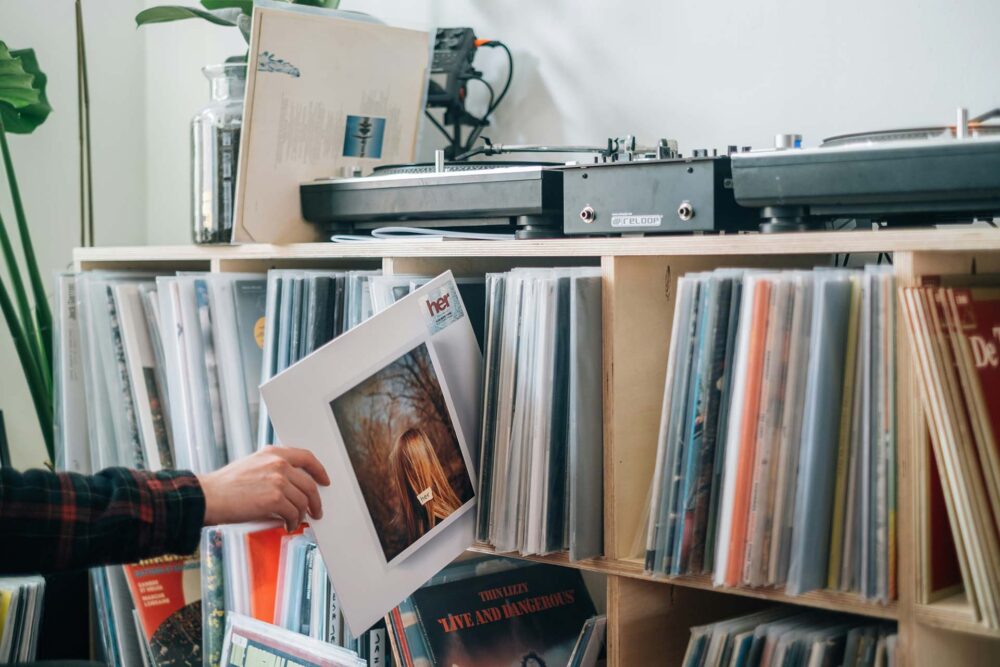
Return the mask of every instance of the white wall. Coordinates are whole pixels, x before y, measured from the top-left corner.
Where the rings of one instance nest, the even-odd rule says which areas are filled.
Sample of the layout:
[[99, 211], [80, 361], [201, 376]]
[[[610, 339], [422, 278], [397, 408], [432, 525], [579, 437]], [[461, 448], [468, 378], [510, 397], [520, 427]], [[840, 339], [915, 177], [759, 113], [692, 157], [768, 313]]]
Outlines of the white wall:
[[[0, 38], [12, 49], [34, 47], [42, 70], [48, 75], [47, 94], [54, 111], [43, 125], [29, 136], [11, 136], [9, 140], [26, 213], [42, 274], [49, 286], [55, 272], [69, 267], [72, 248], [79, 244], [79, 206], [77, 104], [74, 7], [72, 0], [53, 0], [42, 3], [32, 0], [3, 0], [0, 4]], [[103, 0], [89, 0], [83, 3], [91, 78], [95, 232], [98, 244], [133, 244], [146, 242], [144, 156], [145, 114], [136, 94], [142, 90], [143, 54], [131, 20], [138, 3]], [[0, 410], [3, 410], [16, 467], [40, 466], [47, 457], [24, 380], [5, 325], [0, 325]], [[0, 179], [0, 209], [12, 235], [16, 228], [5, 180]]]
[[[1000, 92], [994, 71], [1000, 47], [992, 32], [1000, 22], [1000, 3], [993, 0], [881, 0], [752, 0], [628, 0], [343, 0], [342, 6], [412, 27], [472, 25], [480, 37], [502, 39], [513, 49], [516, 61], [514, 85], [486, 135], [498, 142], [576, 143], [603, 144], [608, 137], [632, 134], [647, 143], [662, 137], [679, 139], [683, 152], [696, 148], [724, 148], [728, 144], [768, 146], [778, 132], [802, 132], [808, 145], [836, 133], [905, 125], [951, 122], [956, 105], [965, 105], [975, 113], [1000, 104]], [[207, 98], [207, 90], [196, 71], [201, 64], [218, 60], [241, 46], [238, 36], [224, 28], [180, 24], [147, 28], [148, 184], [149, 240], [156, 243], [188, 243], [188, 120]], [[506, 63], [499, 49], [483, 49], [475, 63], [492, 82], [503, 83]], [[444, 141], [426, 122], [419, 157], [427, 160]], [[486, 96], [473, 84], [470, 106], [479, 111]], [[164, 47], [172, 47], [170, 59], [162, 57]]]
[[1000, 52], [995, 30], [1000, 23], [1000, 3], [995, 0], [808, 0], [634, 0], [614, 2], [595, 0], [435, 0], [435, 20], [440, 24], [473, 26], [480, 37], [502, 39], [513, 48], [517, 67], [511, 95], [499, 111], [495, 139], [511, 142], [601, 142], [608, 137], [631, 133], [650, 143], [660, 137], [678, 138], [682, 151], [730, 144], [768, 146], [777, 132], [801, 132], [809, 145], [838, 132], [952, 122], [955, 106], [964, 105], [975, 113], [1000, 105], [1000, 91], [994, 67]]
[[[181, 22], [152, 25], [141, 28], [146, 64], [144, 87], [136, 92], [145, 98], [147, 132], [145, 138], [145, 153], [147, 157], [145, 217], [148, 242], [152, 244], [186, 244], [191, 242], [190, 163], [190, 120], [209, 100], [209, 85], [201, 70], [202, 66], [221, 63], [228, 57], [245, 53], [247, 45], [237, 29], [209, 24], [200, 20], [186, 20]], [[143, 0], [140, 4], [151, 6], [162, 4], [186, 4], [182, 2]]]
[[[731, 144], [767, 146], [775, 132], [801, 132], [809, 145], [838, 132], [950, 121], [958, 104], [977, 112], [1000, 105], [995, 65], [1000, 59], [995, 27], [1000, 24], [1000, 4], [994, 0], [810, 0], [701, 0], [503, 0], [344, 0], [343, 6], [413, 27], [437, 25], [474, 27], [480, 37], [502, 39], [513, 49], [517, 65], [513, 87], [486, 136], [500, 142], [603, 143], [607, 137], [633, 133], [646, 143], [664, 137], [679, 139], [682, 150]], [[188, 243], [190, 180], [188, 122], [209, 96], [199, 68], [245, 49], [237, 31], [193, 21], [135, 29], [133, 17], [141, 7], [160, 4], [154, 0], [84, 0], [91, 77], [97, 241], [101, 244]], [[42, 264], [47, 273], [68, 265], [78, 223], [75, 72], [72, 0], [1, 0], [0, 37], [13, 47], [33, 45], [50, 77], [50, 97], [56, 112], [35, 135], [11, 139]], [[6, 414], [19, 465], [41, 463], [42, 447], [8, 337], [0, 331], [0, 407]], [[499, 50], [484, 50], [475, 62], [496, 84], [503, 82], [505, 63]], [[427, 158], [442, 141], [426, 124], [420, 156]], [[9, 221], [9, 206], [0, 187], [0, 205]], [[482, 105], [482, 95], [473, 93], [472, 106]]]

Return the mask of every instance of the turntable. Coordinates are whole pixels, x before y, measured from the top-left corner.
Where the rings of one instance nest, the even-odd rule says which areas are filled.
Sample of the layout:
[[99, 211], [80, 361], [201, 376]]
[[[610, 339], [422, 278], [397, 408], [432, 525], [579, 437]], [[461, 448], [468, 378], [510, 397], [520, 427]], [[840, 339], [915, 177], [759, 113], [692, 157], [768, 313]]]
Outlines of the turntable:
[[744, 207], [758, 208], [762, 231], [783, 231], [822, 228], [832, 221], [849, 219], [883, 223], [894, 226], [969, 221], [1000, 216], [1000, 124], [987, 122], [1000, 118], [1000, 108], [969, 120], [965, 110], [960, 108], [956, 125], [841, 135], [827, 139], [819, 147], [801, 149], [784, 140], [775, 150], [735, 154], [731, 159], [735, 200]]
[[503, 145], [490, 143], [467, 154], [488, 157], [503, 154], [590, 154], [592, 159], [565, 163], [472, 161], [444, 162], [441, 154], [435, 163], [378, 167], [372, 176], [328, 179], [302, 184], [300, 191], [303, 217], [334, 234], [349, 234], [377, 229], [391, 223], [448, 230], [468, 229], [485, 232], [514, 232], [518, 238], [539, 238], [566, 235], [589, 235], [709, 232], [757, 230], [756, 213], [737, 206], [732, 195], [729, 153], [721, 155], [702, 149], [687, 157], [678, 153], [676, 142], [663, 139], [653, 146], [638, 146], [634, 136], [608, 139], [606, 146]]
[[484, 232], [516, 232], [519, 238], [550, 237], [560, 233], [562, 218], [562, 180], [559, 172], [546, 169], [546, 164], [517, 162], [497, 163], [470, 162], [464, 163], [401, 165], [380, 169], [371, 176], [323, 180], [301, 185], [300, 192], [303, 217], [333, 233], [348, 234], [376, 229], [392, 222], [414, 227], [469, 228]]
[[519, 239], [570, 235], [774, 232], [848, 227], [852, 220], [861, 228], [874, 224], [896, 226], [991, 220], [1000, 214], [1000, 108], [972, 119], [961, 109], [956, 125], [841, 135], [829, 138], [818, 147], [802, 148], [798, 135], [777, 135], [774, 149], [760, 150], [730, 146], [722, 153], [701, 148], [684, 157], [674, 141], [661, 140], [655, 147], [639, 148], [631, 136], [609, 140], [607, 147], [504, 146], [489, 143], [464, 157], [519, 153], [595, 153], [594, 160], [570, 163], [461, 161], [445, 163], [440, 150], [435, 163], [378, 168], [372, 176], [326, 179], [300, 185], [303, 218], [337, 235], [368, 231], [391, 224], [484, 232], [515, 232]]
[[545, 161], [521, 161], [467, 160], [471, 157], [519, 154], [540, 154], [544, 157], [560, 154], [595, 154], [604, 159], [617, 159], [622, 140], [609, 140], [607, 146], [557, 146], [493, 144], [484, 138], [485, 145], [465, 155], [466, 160], [446, 162], [443, 151], [436, 151], [434, 163], [383, 166], [376, 169], [371, 176], [323, 179], [300, 185], [302, 213], [305, 219], [334, 234], [350, 234], [376, 229], [390, 223], [403, 223], [408, 226], [448, 229], [470, 229], [477, 232], [515, 232], [518, 238], [558, 237], [562, 232], [563, 210], [563, 175], [557, 168], [564, 163]]

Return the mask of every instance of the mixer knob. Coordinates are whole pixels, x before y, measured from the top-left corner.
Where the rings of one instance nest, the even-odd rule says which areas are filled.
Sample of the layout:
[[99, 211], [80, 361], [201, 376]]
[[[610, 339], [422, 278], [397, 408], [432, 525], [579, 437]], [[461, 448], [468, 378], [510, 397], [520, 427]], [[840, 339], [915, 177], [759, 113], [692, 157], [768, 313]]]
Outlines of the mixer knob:
[[657, 159], [669, 159], [677, 157], [677, 153], [678, 145], [676, 140], [670, 140], [661, 138], [657, 146]]

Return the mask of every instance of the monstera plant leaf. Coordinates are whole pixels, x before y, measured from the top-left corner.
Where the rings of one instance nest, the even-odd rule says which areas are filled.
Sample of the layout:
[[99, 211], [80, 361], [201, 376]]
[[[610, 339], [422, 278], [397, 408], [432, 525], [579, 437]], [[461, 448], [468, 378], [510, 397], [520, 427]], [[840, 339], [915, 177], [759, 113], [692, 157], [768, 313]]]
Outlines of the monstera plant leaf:
[[252, 14], [253, 4], [253, 0], [201, 0], [201, 4], [208, 10], [213, 10], [229, 8], [236, 8], [240, 9], [242, 13], [248, 16]]
[[[250, 39], [251, 18], [253, 10], [253, 0], [201, 0], [202, 7], [168, 6], [158, 6], [141, 11], [136, 17], [137, 26], [195, 18], [201, 18], [217, 25], [237, 27], [248, 43]], [[340, 0], [282, 0], [289, 3], [337, 9]]]
[[137, 26], [196, 18], [201, 18], [213, 24], [232, 27], [237, 25], [237, 17], [244, 13], [238, 8], [224, 8], [213, 10], [203, 9], [195, 7], [173, 6], [158, 6], [141, 11], [136, 17]]
[[7, 133], [30, 134], [35, 128], [42, 124], [52, 110], [46, 97], [45, 88], [47, 81], [46, 75], [40, 70], [34, 51], [30, 49], [10, 51], [4, 42], [0, 41], [0, 118]]

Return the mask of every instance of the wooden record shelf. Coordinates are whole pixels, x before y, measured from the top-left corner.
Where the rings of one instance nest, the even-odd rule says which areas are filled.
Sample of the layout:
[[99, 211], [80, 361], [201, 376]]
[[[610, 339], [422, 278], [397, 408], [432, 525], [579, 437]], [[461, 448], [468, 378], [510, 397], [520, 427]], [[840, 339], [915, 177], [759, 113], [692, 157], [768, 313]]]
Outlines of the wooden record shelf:
[[563, 553], [540, 556], [525, 556], [498, 553], [491, 546], [479, 544], [472, 547], [471, 551], [577, 568], [583, 570], [614, 576], [628, 577], [641, 580], [770, 601], [898, 621], [898, 606], [896, 602], [886, 605], [870, 602], [854, 594], [829, 591], [816, 591], [797, 596], [786, 594], [781, 589], [715, 586], [708, 575], [691, 575], [668, 577], [648, 574], [644, 570], [643, 563], [636, 559], [615, 561], [604, 558], [589, 559], [573, 562]]
[[[780, 234], [712, 235], [506, 241], [380, 241], [372, 243], [101, 248], [77, 249], [75, 259], [78, 269], [203, 270], [217, 272], [262, 271], [271, 268], [382, 268], [387, 273], [436, 273], [449, 268], [458, 276], [505, 270], [516, 266], [601, 265], [603, 277], [604, 390], [605, 557], [571, 564], [564, 554], [531, 559], [606, 574], [609, 624], [609, 666], [680, 665], [692, 627], [776, 603], [851, 613], [898, 621], [901, 665], [994, 665], [1000, 652], [1000, 632], [980, 625], [962, 595], [928, 604], [926, 531], [922, 529], [929, 443], [904, 327], [898, 327], [898, 500], [897, 505], [898, 601], [885, 606], [848, 594], [823, 590], [796, 597], [775, 589], [717, 588], [704, 576], [669, 578], [648, 576], [633, 551], [644, 520], [655, 455], [676, 279], [685, 273], [729, 266], [785, 268], [830, 265], [834, 255], [864, 255], [873, 263], [880, 253], [891, 253], [898, 285], [912, 285], [923, 275], [1000, 272], [1000, 229], [951, 226], [946, 228]], [[488, 547], [474, 547], [475, 551], [493, 553]]]
[[77, 248], [73, 258], [84, 265], [120, 265], [135, 262], [148, 266], [151, 262], [216, 264], [223, 267], [228, 262], [251, 262], [257, 260], [308, 262], [341, 259], [379, 259], [389, 257], [489, 258], [504, 257], [557, 257], [757, 255], [894, 252], [1000, 250], [1000, 236], [994, 228], [965, 226], [949, 229], [903, 229], [868, 231], [669, 236], [618, 238], [564, 238], [506, 241], [424, 240], [382, 241], [367, 243], [312, 243], [281, 245], [255, 244], [207, 246], [156, 246]]
[[920, 624], [941, 629], [981, 636], [1000, 640], [1000, 631], [990, 628], [975, 620], [972, 609], [964, 593], [959, 593], [953, 596], [934, 603], [916, 605], [914, 609], [915, 617]]

